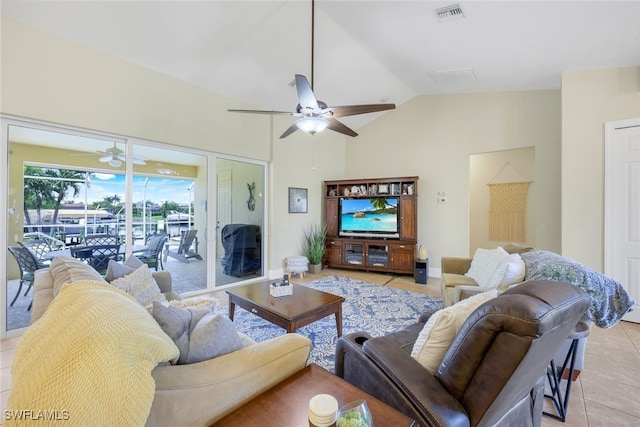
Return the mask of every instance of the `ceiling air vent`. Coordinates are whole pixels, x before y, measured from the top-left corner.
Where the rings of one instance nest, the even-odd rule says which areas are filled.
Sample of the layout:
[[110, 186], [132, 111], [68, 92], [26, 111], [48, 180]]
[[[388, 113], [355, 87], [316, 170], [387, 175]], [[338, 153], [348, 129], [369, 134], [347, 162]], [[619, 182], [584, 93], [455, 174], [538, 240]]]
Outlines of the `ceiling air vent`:
[[436, 16], [439, 22], [445, 22], [462, 19], [464, 18], [464, 14], [459, 4], [452, 5], [440, 8], [434, 10]]
[[437, 84], [442, 85], [458, 84], [473, 83], [478, 81], [477, 75], [475, 74], [474, 70], [470, 69], [454, 69], [450, 70], [446, 70], [432, 71], [430, 74], [431, 77]]

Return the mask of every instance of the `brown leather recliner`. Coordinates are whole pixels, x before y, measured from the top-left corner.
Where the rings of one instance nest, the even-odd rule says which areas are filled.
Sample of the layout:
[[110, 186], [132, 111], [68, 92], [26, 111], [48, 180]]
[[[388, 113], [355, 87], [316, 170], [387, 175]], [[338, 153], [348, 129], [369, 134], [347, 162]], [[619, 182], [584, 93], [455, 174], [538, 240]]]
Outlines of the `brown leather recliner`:
[[520, 285], [483, 304], [471, 314], [454, 340], [436, 372], [432, 375], [410, 355], [414, 343], [429, 315], [423, 315], [419, 322], [403, 330], [375, 339], [363, 331], [343, 336], [338, 341], [336, 349], [336, 374], [363, 390], [418, 421], [421, 426], [539, 426], [542, 418], [546, 366], [586, 311], [590, 303], [590, 297], [578, 287], [563, 282], [531, 281]]

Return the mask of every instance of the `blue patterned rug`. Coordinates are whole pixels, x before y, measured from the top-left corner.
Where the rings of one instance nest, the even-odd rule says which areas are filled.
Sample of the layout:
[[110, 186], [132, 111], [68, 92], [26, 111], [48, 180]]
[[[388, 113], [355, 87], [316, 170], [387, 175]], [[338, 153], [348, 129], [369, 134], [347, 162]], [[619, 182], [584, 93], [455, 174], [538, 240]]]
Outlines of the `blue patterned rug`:
[[[414, 323], [424, 311], [441, 309], [443, 304], [441, 299], [422, 294], [369, 283], [340, 276], [329, 276], [319, 280], [307, 283], [305, 286], [345, 297], [343, 305], [343, 334], [364, 330], [374, 336], [381, 336]], [[298, 330], [297, 332], [311, 339], [313, 343], [309, 363], [315, 363], [332, 372], [334, 371], [335, 347], [337, 338], [336, 333], [335, 316], [331, 315]], [[234, 323], [238, 329], [259, 343], [285, 333], [284, 329], [276, 326], [240, 308], [236, 308]], [[228, 307], [220, 307], [219, 309], [223, 314], [228, 314]]]

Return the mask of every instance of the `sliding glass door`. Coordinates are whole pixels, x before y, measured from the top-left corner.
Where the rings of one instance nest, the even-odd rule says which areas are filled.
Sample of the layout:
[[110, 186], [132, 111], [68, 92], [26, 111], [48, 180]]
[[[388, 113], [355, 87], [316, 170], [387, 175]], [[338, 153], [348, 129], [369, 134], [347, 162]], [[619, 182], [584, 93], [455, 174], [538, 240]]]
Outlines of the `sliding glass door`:
[[[70, 253], [73, 246], [88, 245], [91, 235], [107, 235], [119, 244], [119, 261], [148, 252], [150, 242], [166, 239], [159, 252], [157, 268], [171, 272], [173, 290], [182, 294], [193, 294], [265, 277], [265, 201], [266, 163], [148, 141], [8, 119], [2, 119], [3, 147], [0, 160], [8, 166], [1, 180], [7, 190], [2, 195], [2, 205], [7, 208], [0, 215], [5, 221], [5, 233], [0, 233], [0, 240], [5, 247], [45, 246], [50, 253], [37, 255], [40, 268], [46, 267], [54, 256]], [[32, 295], [30, 277], [11, 251], [7, 250], [3, 263], [6, 267], [6, 283], [2, 291], [3, 331], [18, 331], [29, 326]]]

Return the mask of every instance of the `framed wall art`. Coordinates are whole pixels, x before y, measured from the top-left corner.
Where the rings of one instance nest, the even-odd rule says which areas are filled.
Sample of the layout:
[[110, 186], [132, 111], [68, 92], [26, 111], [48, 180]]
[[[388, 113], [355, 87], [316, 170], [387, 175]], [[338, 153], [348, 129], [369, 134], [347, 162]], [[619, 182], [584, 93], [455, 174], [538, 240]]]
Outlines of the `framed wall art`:
[[308, 190], [305, 188], [295, 188], [289, 187], [289, 213], [308, 213]]

